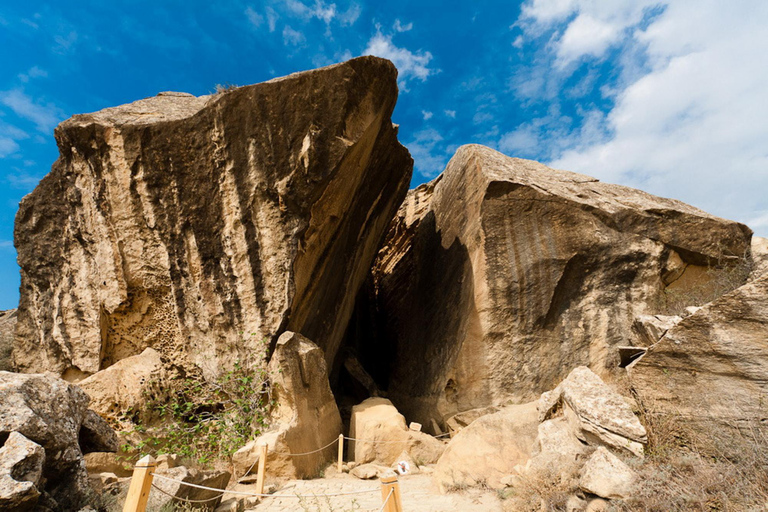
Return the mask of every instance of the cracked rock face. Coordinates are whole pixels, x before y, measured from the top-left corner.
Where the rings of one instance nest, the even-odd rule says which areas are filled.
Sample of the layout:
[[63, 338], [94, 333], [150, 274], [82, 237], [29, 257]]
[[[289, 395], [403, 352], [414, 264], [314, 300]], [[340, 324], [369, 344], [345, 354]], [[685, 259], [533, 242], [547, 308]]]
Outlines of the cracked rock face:
[[681, 283], [713, 262], [740, 262], [750, 245], [751, 230], [742, 224], [718, 218], [685, 204], [621, 186], [606, 184], [588, 176], [552, 169], [536, 162], [510, 158], [480, 145], [461, 146], [439, 178], [410, 192], [392, 224], [372, 270], [373, 328], [363, 339], [379, 339], [378, 351], [361, 349], [360, 359], [365, 367], [388, 366], [387, 394], [408, 419], [430, 426], [432, 418], [441, 423], [455, 413], [484, 406], [531, 401], [561, 381], [574, 367], [586, 365], [607, 379], [619, 364], [617, 345], [626, 345], [633, 321], [638, 315], [659, 313], [665, 287]]
[[22, 202], [16, 219], [15, 238], [22, 280], [14, 354], [20, 372], [54, 371], [74, 382], [151, 347], [178, 364], [200, 366], [208, 376], [288, 329], [314, 339], [332, 362], [352, 310], [354, 298], [367, 273], [382, 236], [408, 189], [413, 161], [398, 140], [390, 117], [397, 98], [396, 69], [389, 61], [364, 56], [345, 63], [208, 96], [163, 93], [155, 97], [69, 119], [55, 130], [60, 156], [49, 175]]

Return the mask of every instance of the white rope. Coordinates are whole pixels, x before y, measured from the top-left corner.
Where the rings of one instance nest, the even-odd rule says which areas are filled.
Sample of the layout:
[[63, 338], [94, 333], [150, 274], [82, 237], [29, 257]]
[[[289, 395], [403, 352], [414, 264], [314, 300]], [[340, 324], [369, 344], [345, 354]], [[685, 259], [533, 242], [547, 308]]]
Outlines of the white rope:
[[[251, 497], [264, 497], [287, 498], [306, 498], [309, 496], [304, 496], [297, 494], [282, 495], [274, 494], [261, 494], [214, 488], [181, 481], [163, 476], [156, 473], [152, 473], [153, 477], [200, 489], [218, 492], [225, 494], [241, 495]], [[331, 497], [364, 494], [374, 492], [378, 490], [377, 488], [364, 490], [344, 492], [342, 493], [326, 494], [312, 495], [315, 496]]]
[[219, 499], [225, 494], [222, 492], [218, 495], [212, 498], [201, 500], [194, 500], [186, 498], [179, 497], [172, 494], [164, 490], [153, 483], [152, 482], [152, 487], [157, 490], [173, 499], [184, 502], [198, 504], [205, 503]]
[[390, 491], [387, 497], [382, 505], [378, 510], [377, 512], [382, 512], [386, 506], [388, 504], [387, 503], [393, 494], [394, 492], [394, 488], [390, 488]]
[[363, 443], [380, 444], [407, 444], [408, 442], [407, 440], [399, 441], [390, 441], [368, 440], [363, 440], [349, 437], [345, 437], [344, 439]]
[[294, 457], [308, 455], [320, 452], [326, 449], [334, 444], [339, 441], [338, 435], [334, 440], [329, 443], [321, 448], [308, 452], [301, 453], [281, 452], [270, 452], [273, 453]]

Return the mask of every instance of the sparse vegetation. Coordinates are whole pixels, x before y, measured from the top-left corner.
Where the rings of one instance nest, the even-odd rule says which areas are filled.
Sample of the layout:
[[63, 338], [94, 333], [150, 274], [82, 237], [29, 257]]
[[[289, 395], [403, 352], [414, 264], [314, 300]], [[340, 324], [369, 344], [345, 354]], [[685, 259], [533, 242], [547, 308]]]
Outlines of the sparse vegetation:
[[235, 451], [260, 434], [267, 425], [267, 418], [271, 403], [266, 365], [266, 340], [262, 346], [259, 354], [250, 361], [237, 361], [232, 368], [214, 381], [207, 381], [201, 375], [178, 377], [165, 386], [153, 386], [147, 397], [146, 409], [133, 417], [136, 424], [133, 432], [139, 434], [142, 440], [138, 444], [124, 448], [150, 454], [173, 453], [187, 460], [204, 466], [214, 461], [226, 461]]
[[227, 83], [223, 83], [225, 84], [216, 84], [215, 87], [215, 94], [221, 94], [238, 88], [239, 86], [235, 84]]
[[504, 510], [511, 512], [538, 512], [542, 511], [553, 512], [566, 511], [569, 497], [578, 491], [578, 466], [574, 464], [570, 467], [559, 467], [549, 466], [545, 469], [521, 476], [517, 485], [500, 492], [499, 497], [504, 500]]

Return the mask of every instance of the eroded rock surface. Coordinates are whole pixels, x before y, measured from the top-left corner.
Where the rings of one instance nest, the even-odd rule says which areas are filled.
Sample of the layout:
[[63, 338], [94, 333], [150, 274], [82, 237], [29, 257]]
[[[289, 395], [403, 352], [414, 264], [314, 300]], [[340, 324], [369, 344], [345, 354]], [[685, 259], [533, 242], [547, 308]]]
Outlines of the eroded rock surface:
[[5, 510], [22, 512], [34, 509], [38, 501], [40, 494], [38, 487], [41, 483], [45, 453], [44, 449], [38, 444], [31, 441], [17, 432], [11, 432], [0, 449], [0, 510]]
[[707, 267], [725, 263], [740, 264], [749, 246], [751, 231], [742, 224], [718, 218], [678, 201], [661, 198], [627, 187], [602, 183], [588, 176], [552, 169], [536, 162], [510, 158], [480, 145], [461, 146], [440, 177], [411, 191], [398, 212], [375, 262], [369, 301], [374, 304], [370, 332], [360, 337], [359, 360], [375, 376], [378, 368], [387, 368], [385, 392], [408, 419], [430, 426], [433, 419], [441, 424], [455, 413], [485, 406], [529, 402], [553, 387], [574, 368], [585, 364], [606, 379], [619, 369], [618, 345], [626, 345], [631, 326], [637, 315], [662, 313], [668, 285], [680, 292], [714, 276]]
[[357, 290], [364, 281], [385, 229], [406, 193], [413, 161], [396, 139], [397, 128], [389, 120], [397, 98], [396, 67], [382, 58], [362, 57], [347, 62], [209, 96], [166, 94], [90, 114], [76, 115], [58, 126], [55, 133], [61, 156], [35, 190], [23, 200], [16, 218], [15, 238], [22, 279], [15, 352], [20, 372], [51, 370], [74, 382], [151, 347], [180, 364], [198, 365], [210, 376], [286, 330], [300, 332], [316, 342], [332, 362], [350, 317]]
[[699, 447], [720, 450], [725, 446], [739, 446], [733, 443], [743, 436], [732, 429], [744, 429], [750, 440], [761, 429], [768, 436], [768, 407], [765, 400], [768, 392], [768, 274], [759, 278], [702, 307], [669, 330], [661, 341], [628, 368], [632, 387], [649, 415], [665, 416], [679, 425], [685, 425], [686, 435], [694, 439]]
[[17, 309], [0, 311], [0, 371], [14, 371], [14, 366], [12, 356], [12, 351], [15, 334], [15, 330], [17, 318]]

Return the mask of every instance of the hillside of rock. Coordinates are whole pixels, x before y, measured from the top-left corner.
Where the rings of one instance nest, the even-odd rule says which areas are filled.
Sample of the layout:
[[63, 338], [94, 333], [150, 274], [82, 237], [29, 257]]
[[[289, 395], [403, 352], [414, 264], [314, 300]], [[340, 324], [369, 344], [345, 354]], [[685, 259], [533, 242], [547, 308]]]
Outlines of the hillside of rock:
[[721, 219], [675, 200], [660, 198], [628, 187], [606, 184], [584, 175], [552, 169], [535, 162], [507, 157], [486, 147], [472, 145], [460, 147], [441, 177], [410, 192], [393, 222], [375, 262], [367, 294], [350, 330], [351, 345], [359, 352], [360, 360], [407, 418], [428, 425], [441, 424], [452, 414], [485, 406], [529, 402], [558, 383], [571, 369], [584, 364], [609, 381], [619, 366], [618, 346], [633, 344], [631, 326], [638, 315], [663, 312], [672, 290], [678, 295], [716, 280], [719, 269], [742, 268], [750, 246], [751, 230], [742, 224]]
[[323, 348], [327, 362], [333, 362], [356, 297], [388, 224], [406, 194], [412, 171], [412, 158], [397, 140], [397, 128], [389, 120], [397, 98], [396, 68], [383, 58], [363, 57], [340, 64], [206, 96], [168, 93], [90, 114], [77, 115], [59, 125], [55, 133], [61, 156], [36, 189], [22, 201], [16, 218], [15, 239], [22, 280], [14, 358], [20, 372], [53, 371], [74, 382], [151, 347], [179, 366], [198, 366], [208, 376], [257, 350], [264, 338], [274, 344], [281, 331], [290, 330], [306, 335]]

